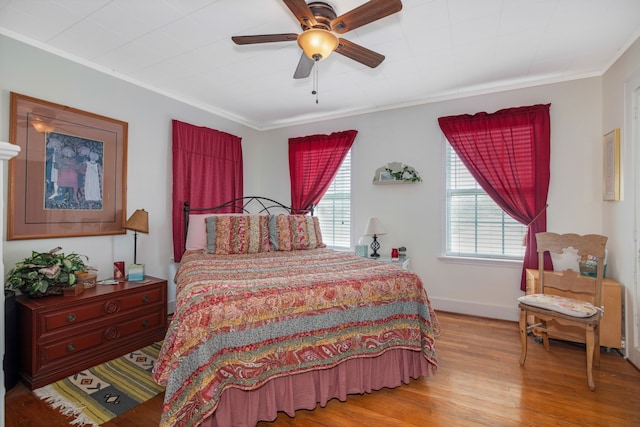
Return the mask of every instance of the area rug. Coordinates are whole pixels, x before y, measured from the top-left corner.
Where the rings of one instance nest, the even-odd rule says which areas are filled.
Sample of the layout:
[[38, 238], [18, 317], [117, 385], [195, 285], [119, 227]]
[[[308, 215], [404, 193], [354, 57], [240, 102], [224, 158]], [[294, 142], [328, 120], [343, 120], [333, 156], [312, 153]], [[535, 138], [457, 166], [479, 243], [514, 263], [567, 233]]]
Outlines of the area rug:
[[70, 424], [77, 425], [98, 426], [137, 406], [164, 391], [164, 387], [158, 385], [152, 380], [151, 372], [162, 344], [160, 342], [81, 372], [54, 383], [35, 390], [35, 394], [63, 414], [75, 418]]

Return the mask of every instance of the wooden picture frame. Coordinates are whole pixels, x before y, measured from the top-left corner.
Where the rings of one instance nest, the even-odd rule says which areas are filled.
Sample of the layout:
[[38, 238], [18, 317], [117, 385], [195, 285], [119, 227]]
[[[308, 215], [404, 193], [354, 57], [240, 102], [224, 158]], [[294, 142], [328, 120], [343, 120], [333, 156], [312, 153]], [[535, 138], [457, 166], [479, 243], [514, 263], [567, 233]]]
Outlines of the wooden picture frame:
[[616, 201], [620, 200], [620, 129], [615, 129], [604, 135], [603, 142], [603, 157], [604, 161], [603, 166], [603, 201]]
[[9, 186], [7, 220], [7, 239], [12, 240], [125, 234], [126, 208], [127, 137], [128, 123], [69, 107], [11, 92], [10, 131], [10, 142], [20, 146], [20, 154], [9, 161]]

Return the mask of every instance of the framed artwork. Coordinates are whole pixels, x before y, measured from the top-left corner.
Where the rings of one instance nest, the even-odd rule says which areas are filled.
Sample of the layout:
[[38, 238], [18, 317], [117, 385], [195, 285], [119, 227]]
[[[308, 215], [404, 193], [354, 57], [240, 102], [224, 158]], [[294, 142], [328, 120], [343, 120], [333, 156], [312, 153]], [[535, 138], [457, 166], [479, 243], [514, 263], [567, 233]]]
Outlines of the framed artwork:
[[126, 180], [128, 123], [50, 102], [11, 92], [10, 131], [10, 142], [20, 147], [19, 155], [9, 161], [9, 185], [7, 223], [7, 240], [123, 234], [127, 231], [122, 227], [126, 219]]
[[614, 129], [614, 130], [604, 135], [604, 148], [603, 157], [604, 161], [603, 168], [603, 201], [616, 201], [620, 199], [620, 129]]

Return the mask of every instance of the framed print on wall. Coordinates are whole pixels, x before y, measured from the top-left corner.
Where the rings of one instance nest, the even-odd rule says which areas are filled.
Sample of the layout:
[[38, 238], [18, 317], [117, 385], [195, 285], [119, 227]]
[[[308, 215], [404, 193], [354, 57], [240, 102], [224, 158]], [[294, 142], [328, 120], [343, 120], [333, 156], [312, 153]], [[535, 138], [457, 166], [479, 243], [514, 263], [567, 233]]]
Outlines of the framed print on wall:
[[604, 149], [603, 156], [604, 160], [603, 169], [603, 201], [616, 201], [620, 199], [620, 129], [615, 129], [604, 135]]
[[125, 234], [124, 225], [126, 209], [127, 123], [73, 108], [11, 92], [10, 133], [10, 142], [20, 146], [20, 154], [9, 162], [9, 185], [7, 223], [7, 240]]

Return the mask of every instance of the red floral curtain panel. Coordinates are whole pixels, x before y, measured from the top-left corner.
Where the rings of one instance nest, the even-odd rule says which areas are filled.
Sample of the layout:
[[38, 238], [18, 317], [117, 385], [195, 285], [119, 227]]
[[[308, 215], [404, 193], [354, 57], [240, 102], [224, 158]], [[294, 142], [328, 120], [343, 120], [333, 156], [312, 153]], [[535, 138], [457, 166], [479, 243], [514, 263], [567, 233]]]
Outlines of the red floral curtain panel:
[[184, 220], [183, 209], [184, 203], [188, 201], [192, 207], [212, 207], [243, 196], [243, 168], [241, 138], [236, 136], [205, 127], [201, 127], [173, 120], [173, 143], [172, 147], [173, 163], [173, 206], [172, 204], [174, 257], [175, 262], [179, 262], [185, 250]]
[[328, 189], [336, 175], [357, 134], [356, 130], [349, 130], [325, 135], [314, 135], [289, 139], [289, 159], [291, 190], [291, 206], [293, 210], [299, 212], [308, 209], [311, 204], [316, 205]]
[[[528, 226], [521, 284], [521, 289], [525, 290], [525, 268], [537, 268], [537, 251], [535, 234], [546, 230], [546, 211], [550, 172], [550, 121], [549, 112], [550, 104], [546, 104], [500, 110], [491, 114], [483, 112], [472, 115], [465, 115], [442, 117], [438, 119], [441, 128], [452, 147], [478, 183], [502, 209], [519, 222]], [[551, 268], [550, 259], [545, 259], [545, 268]]]

